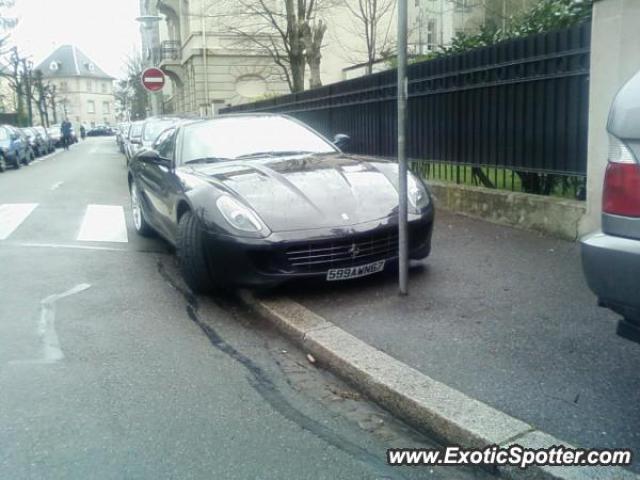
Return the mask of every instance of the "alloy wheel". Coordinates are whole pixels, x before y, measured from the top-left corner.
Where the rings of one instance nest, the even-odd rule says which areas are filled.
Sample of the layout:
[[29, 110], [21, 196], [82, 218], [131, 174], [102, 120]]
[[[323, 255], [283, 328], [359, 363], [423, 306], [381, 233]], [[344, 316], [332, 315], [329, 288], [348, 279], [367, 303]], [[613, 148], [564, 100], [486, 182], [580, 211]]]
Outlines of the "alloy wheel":
[[142, 227], [142, 212], [139, 199], [137, 186], [132, 182], [131, 191], [131, 204], [132, 212], [135, 228], [139, 231]]

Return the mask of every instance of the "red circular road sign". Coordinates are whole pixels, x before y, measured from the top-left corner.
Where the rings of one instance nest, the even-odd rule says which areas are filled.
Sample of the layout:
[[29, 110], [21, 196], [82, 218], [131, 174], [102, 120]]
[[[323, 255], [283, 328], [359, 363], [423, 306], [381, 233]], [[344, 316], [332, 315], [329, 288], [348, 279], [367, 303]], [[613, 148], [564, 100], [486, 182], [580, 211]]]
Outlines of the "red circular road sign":
[[145, 89], [151, 92], [158, 92], [162, 90], [165, 84], [165, 74], [158, 68], [153, 67], [147, 69], [143, 71], [141, 78], [141, 82]]

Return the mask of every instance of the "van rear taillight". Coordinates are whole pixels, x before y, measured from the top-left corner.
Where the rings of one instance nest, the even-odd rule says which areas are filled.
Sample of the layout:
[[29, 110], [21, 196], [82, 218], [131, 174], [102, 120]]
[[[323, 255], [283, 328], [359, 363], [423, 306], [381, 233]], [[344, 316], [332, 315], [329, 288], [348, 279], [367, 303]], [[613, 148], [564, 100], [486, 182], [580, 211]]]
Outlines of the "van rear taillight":
[[633, 154], [625, 144], [614, 136], [610, 135], [609, 158], [609, 163], [606, 170], [603, 193], [603, 212], [623, 216], [640, 217], [640, 167]]

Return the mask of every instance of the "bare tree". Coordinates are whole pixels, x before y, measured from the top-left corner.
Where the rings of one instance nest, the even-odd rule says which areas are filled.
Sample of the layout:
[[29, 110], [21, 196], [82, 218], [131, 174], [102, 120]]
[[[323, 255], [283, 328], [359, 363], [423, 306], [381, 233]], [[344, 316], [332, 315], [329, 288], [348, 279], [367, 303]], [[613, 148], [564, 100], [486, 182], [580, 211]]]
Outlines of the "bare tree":
[[315, 88], [322, 85], [320, 70], [321, 58], [321, 52], [322, 44], [327, 28], [326, 23], [320, 20], [314, 24], [305, 23], [303, 29], [303, 40], [305, 51], [305, 58], [306, 62], [309, 67], [310, 78], [309, 80], [310, 88]]
[[[6, 43], [10, 35], [11, 30], [17, 25], [17, 18], [11, 17], [7, 17], [4, 13], [6, 8], [14, 6], [16, 0], [0, 0], [0, 48], [2, 48]], [[0, 51], [3, 55], [7, 53], [7, 51], [1, 50]]]
[[336, 0], [234, 0], [240, 14], [233, 19], [234, 24], [228, 24], [227, 29], [253, 45], [270, 57], [279, 68], [291, 91], [296, 92], [304, 90], [306, 65], [310, 67], [310, 87], [321, 86], [320, 70], [322, 45], [327, 26], [326, 22], [319, 18], [319, 12], [330, 3], [335, 3]]
[[50, 83], [45, 86], [45, 102], [51, 107], [53, 118], [53, 123], [56, 124], [58, 123], [57, 114], [57, 101], [58, 99], [56, 86]]
[[33, 85], [32, 92], [39, 113], [41, 125], [47, 127], [49, 126], [48, 107], [47, 101], [48, 89], [49, 84], [45, 83], [42, 72], [40, 70], [36, 70], [33, 74]]
[[397, 0], [342, 0], [342, 5], [347, 9], [353, 20], [352, 31], [365, 40], [367, 73], [369, 74], [373, 73], [373, 66], [375, 62], [385, 55], [382, 55], [388, 51], [392, 42], [391, 34], [394, 12], [397, 4]]
[[6, 79], [11, 90], [15, 93], [16, 103], [16, 109], [18, 116], [18, 124], [26, 123], [28, 120], [25, 119], [25, 107], [29, 101], [30, 93], [27, 88], [28, 84], [24, 67], [26, 63], [24, 58], [20, 56], [17, 47], [13, 47], [5, 59], [5, 64], [0, 75]]
[[116, 83], [115, 93], [115, 98], [120, 110], [133, 120], [142, 119], [146, 117], [149, 106], [149, 101], [147, 93], [141, 82], [141, 77], [142, 73], [145, 68], [145, 63], [140, 52], [128, 57], [126, 61], [126, 66], [127, 72], [125, 78], [120, 80]]

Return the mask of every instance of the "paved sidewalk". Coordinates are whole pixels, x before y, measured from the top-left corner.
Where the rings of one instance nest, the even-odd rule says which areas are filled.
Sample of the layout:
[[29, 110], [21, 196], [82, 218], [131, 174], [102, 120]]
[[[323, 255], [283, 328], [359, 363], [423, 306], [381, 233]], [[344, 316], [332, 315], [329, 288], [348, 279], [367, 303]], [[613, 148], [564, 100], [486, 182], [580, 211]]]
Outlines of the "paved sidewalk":
[[[561, 439], [584, 447], [631, 447], [637, 459], [640, 452], [640, 346], [615, 336], [617, 316], [597, 306], [583, 279], [578, 244], [542, 237], [537, 234], [494, 225], [440, 211], [437, 218], [432, 256], [411, 274], [410, 297], [398, 297], [394, 274], [343, 284], [288, 286], [282, 292], [368, 343], [432, 377]], [[635, 470], [640, 472], [640, 465], [636, 459]]]

